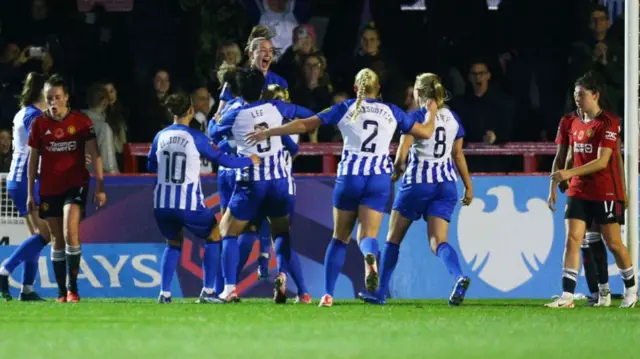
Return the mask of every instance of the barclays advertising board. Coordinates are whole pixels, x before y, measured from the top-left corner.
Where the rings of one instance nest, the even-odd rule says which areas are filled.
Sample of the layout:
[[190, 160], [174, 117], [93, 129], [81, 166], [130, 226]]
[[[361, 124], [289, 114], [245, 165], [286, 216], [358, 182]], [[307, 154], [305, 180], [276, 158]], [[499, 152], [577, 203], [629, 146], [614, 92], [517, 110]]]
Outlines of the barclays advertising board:
[[[560, 291], [565, 232], [563, 215], [565, 196], [559, 196], [558, 211], [553, 213], [546, 206], [548, 179], [542, 176], [515, 176], [495, 177], [474, 177], [474, 201], [470, 207], [457, 207], [450, 224], [449, 241], [458, 252], [463, 271], [473, 279], [468, 294], [469, 298], [548, 298]], [[159, 291], [160, 279], [160, 261], [164, 245], [152, 215], [152, 201], [153, 179], [149, 177], [112, 177], [105, 182], [110, 204], [99, 212], [91, 210], [81, 225], [81, 238], [83, 242], [83, 260], [79, 277], [80, 292], [83, 297], [156, 297]], [[292, 225], [293, 246], [300, 258], [307, 284], [313, 297], [318, 298], [323, 294], [324, 282], [323, 262], [325, 250], [331, 238], [333, 225], [331, 196], [334, 179], [313, 177], [297, 179], [297, 201], [295, 218]], [[453, 281], [441, 261], [431, 253], [426, 236], [426, 224], [422, 221], [414, 223], [409, 230], [401, 248], [399, 263], [392, 279], [390, 293], [393, 298], [444, 298], [448, 296]], [[180, 263], [174, 282], [173, 296], [195, 297], [199, 294], [202, 277], [201, 269], [202, 242], [187, 233]], [[335, 298], [354, 298], [357, 292], [364, 289], [362, 256], [353, 240], [348, 247], [346, 262], [336, 286]], [[257, 244], [239, 279], [239, 288], [243, 297], [269, 297], [272, 293], [271, 281], [257, 281], [256, 274]], [[44, 296], [55, 297], [56, 287], [48, 249], [41, 254], [36, 287]], [[204, 202], [214, 208], [219, 203], [215, 178], [205, 178], [202, 191], [212, 194]], [[623, 288], [613, 258], [609, 255], [612, 290], [619, 293]], [[389, 225], [389, 216], [387, 212], [380, 229], [379, 240], [382, 249]], [[0, 247], [0, 261], [5, 261], [15, 246]], [[12, 278], [12, 286], [19, 287], [22, 268], [18, 267]], [[586, 292], [583, 277], [579, 282], [577, 291]], [[272, 256], [270, 267], [275, 272], [275, 261]], [[295, 296], [295, 287], [291, 287], [290, 294]]]

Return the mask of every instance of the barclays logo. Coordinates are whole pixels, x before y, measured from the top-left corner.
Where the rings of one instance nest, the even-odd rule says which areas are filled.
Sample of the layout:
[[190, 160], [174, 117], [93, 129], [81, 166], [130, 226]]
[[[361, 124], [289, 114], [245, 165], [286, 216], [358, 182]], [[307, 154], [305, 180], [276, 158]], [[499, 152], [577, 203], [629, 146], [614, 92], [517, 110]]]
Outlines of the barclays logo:
[[540, 198], [531, 198], [526, 203], [526, 212], [521, 212], [516, 208], [512, 187], [500, 185], [489, 189], [485, 194], [497, 197], [497, 206], [493, 211], [487, 212], [486, 203], [477, 197], [470, 206], [461, 208], [457, 222], [458, 240], [461, 253], [464, 259], [478, 276], [478, 278], [499, 291], [509, 292], [523, 285], [537, 273], [548, 258], [551, 250], [554, 236], [554, 221], [552, 212], [548, 209], [546, 201]]

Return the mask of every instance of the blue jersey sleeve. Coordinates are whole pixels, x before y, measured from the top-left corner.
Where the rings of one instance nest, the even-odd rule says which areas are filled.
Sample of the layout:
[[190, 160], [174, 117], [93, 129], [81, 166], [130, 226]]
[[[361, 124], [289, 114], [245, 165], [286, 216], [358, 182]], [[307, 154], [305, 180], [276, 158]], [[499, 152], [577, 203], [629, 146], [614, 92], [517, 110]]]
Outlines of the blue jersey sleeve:
[[347, 101], [334, 105], [330, 108], [326, 109], [316, 115], [320, 118], [320, 119], [324, 125], [330, 125], [328, 124], [334, 125], [338, 124], [343, 117], [344, 117], [347, 112], [352, 100], [347, 100]]
[[228, 111], [224, 116], [223, 114], [221, 121], [214, 126], [214, 131], [209, 133], [210, 136], [214, 143], [219, 143], [223, 138], [231, 133], [231, 130], [235, 121], [236, 117], [240, 110], [239, 108]]
[[389, 106], [398, 124], [401, 133], [409, 133], [416, 121], [415, 117], [411, 114], [406, 113], [396, 106], [391, 103]]
[[229, 143], [227, 139], [224, 139], [222, 140], [215, 145], [217, 145], [219, 150], [224, 153], [232, 153], [234, 150]]
[[150, 173], [156, 173], [157, 171], [158, 166], [156, 153], [157, 151], [157, 144], [158, 136], [157, 134], [152, 143], [152, 145], [147, 156], [147, 171]]
[[287, 151], [292, 155], [290, 156], [295, 156], [299, 149], [298, 143], [297, 145], [290, 136], [286, 135], [287, 136], [281, 136], [283, 145]]
[[275, 100], [270, 102], [276, 107], [283, 117], [288, 119], [299, 118], [306, 118], [314, 116], [315, 114], [314, 112], [307, 108], [300, 106], [283, 102], [278, 100]]
[[229, 86], [227, 83], [225, 83], [219, 95], [219, 100], [227, 102], [233, 99]]
[[466, 134], [460, 119], [458, 115], [455, 112], [451, 111], [450, 111], [452, 115], [457, 122], [459, 127], [456, 135], [455, 140], [465, 137]]
[[28, 134], [30, 132], [30, 128], [32, 123], [41, 113], [40, 111], [25, 111], [25, 115], [23, 119], [23, 123], [24, 127]]
[[214, 161], [225, 167], [234, 168], [250, 167], [253, 163], [249, 157], [237, 157], [229, 156], [214, 148], [207, 137], [203, 134], [195, 130], [192, 133], [195, 141], [196, 147], [201, 156], [212, 162]]

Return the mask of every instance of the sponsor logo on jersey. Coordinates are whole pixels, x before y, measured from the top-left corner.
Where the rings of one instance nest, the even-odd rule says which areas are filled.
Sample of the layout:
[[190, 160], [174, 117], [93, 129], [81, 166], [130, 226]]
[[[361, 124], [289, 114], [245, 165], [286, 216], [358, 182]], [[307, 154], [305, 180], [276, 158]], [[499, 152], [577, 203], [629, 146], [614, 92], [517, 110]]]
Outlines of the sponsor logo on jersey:
[[617, 134], [615, 132], [611, 131], [606, 131], [605, 134], [605, 139], [613, 141], [616, 141], [617, 139]]
[[593, 153], [593, 145], [589, 143], [574, 143], [574, 153], [585, 153], [589, 154]]
[[75, 151], [77, 147], [77, 145], [76, 141], [67, 141], [57, 142], [51, 141], [46, 148], [50, 152], [68, 152]]

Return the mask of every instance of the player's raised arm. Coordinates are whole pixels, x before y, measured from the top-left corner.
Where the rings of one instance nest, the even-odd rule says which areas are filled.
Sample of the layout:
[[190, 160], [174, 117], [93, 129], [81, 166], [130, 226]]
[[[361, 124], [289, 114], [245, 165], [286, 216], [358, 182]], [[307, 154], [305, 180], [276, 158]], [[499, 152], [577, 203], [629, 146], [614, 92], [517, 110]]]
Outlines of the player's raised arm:
[[310, 132], [322, 124], [321, 120], [317, 115], [312, 117], [303, 119], [298, 119], [281, 126], [271, 128], [260, 131], [249, 132], [245, 137], [247, 144], [252, 145], [265, 140], [270, 137], [275, 136], [280, 136]]

